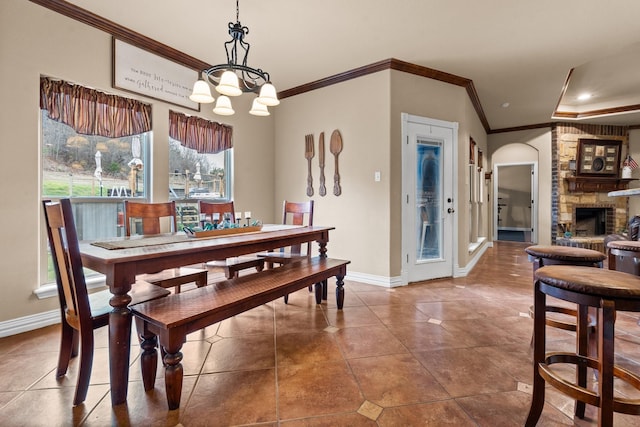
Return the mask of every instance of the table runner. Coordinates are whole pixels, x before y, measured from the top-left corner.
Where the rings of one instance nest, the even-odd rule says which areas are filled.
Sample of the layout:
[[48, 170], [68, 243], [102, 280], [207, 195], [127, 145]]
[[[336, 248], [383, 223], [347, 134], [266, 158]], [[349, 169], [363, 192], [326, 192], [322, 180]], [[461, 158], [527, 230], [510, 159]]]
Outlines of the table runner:
[[185, 234], [178, 234], [174, 235], [168, 235], [148, 236], [136, 238], [131, 238], [123, 240], [101, 241], [91, 242], [92, 245], [110, 250], [121, 249], [126, 249], [175, 243], [183, 242], [191, 239]]
[[[229, 237], [229, 235], [212, 236], [196, 238], [188, 236], [182, 232], [178, 234], [172, 235], [140, 236], [136, 236], [119, 240], [99, 241], [91, 242], [91, 245], [103, 248], [108, 250], [127, 249], [150, 246], [178, 243], [190, 240], [197, 240], [210, 239], [222, 237]], [[260, 233], [297, 228], [303, 228], [306, 226], [288, 225], [265, 225], [261, 231], [246, 233], [247, 234]]]

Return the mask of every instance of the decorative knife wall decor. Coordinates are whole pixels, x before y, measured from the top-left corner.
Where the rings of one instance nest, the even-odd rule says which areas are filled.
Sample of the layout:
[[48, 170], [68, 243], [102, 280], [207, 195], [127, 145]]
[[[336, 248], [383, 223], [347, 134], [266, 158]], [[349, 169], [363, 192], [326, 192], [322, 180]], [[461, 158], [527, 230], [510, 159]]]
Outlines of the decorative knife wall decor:
[[319, 196], [326, 196], [325, 175], [324, 176], [325, 159], [324, 133], [325, 132], [321, 132], [319, 138], [318, 157], [319, 161], [320, 173]]

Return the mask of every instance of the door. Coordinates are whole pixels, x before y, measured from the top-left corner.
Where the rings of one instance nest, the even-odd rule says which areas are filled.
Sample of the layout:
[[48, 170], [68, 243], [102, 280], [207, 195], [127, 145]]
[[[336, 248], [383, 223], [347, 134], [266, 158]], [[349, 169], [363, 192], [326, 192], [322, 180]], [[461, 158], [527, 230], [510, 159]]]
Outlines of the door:
[[495, 186], [494, 191], [495, 196], [494, 201], [494, 240], [504, 240], [537, 243], [536, 191], [537, 181], [536, 177], [537, 163], [514, 163], [512, 164], [498, 164], [494, 165]]
[[457, 132], [458, 124], [403, 114], [403, 213], [402, 219], [403, 275], [408, 282], [412, 282], [436, 278], [453, 276], [454, 252], [457, 240], [457, 233], [454, 226], [456, 205], [454, 194], [454, 158], [456, 150]]

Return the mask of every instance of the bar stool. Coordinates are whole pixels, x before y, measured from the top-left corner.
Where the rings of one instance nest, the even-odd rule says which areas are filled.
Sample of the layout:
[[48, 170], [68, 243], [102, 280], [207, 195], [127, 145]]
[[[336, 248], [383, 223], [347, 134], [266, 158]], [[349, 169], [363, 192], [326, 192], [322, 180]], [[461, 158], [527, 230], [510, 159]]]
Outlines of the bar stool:
[[[589, 249], [563, 246], [539, 245], [526, 247], [525, 251], [529, 255], [529, 259], [533, 261], [533, 272], [535, 281], [535, 273], [538, 268], [549, 265], [568, 265], [594, 267], [602, 268], [606, 255], [598, 251]], [[547, 316], [546, 324], [552, 327], [575, 332], [576, 330], [576, 324], [574, 320], [568, 321], [558, 319]], [[549, 305], [545, 308], [547, 312], [564, 314], [575, 318], [577, 315], [577, 311], [571, 308]], [[589, 323], [591, 328], [595, 326], [595, 319], [591, 319]], [[533, 306], [531, 306], [529, 313], [533, 319]]]
[[611, 241], [607, 243], [608, 253], [608, 269], [613, 270], [620, 271], [640, 276], [640, 241], [632, 241], [621, 240], [617, 241]]
[[[534, 427], [543, 410], [545, 395], [545, 382], [564, 394], [576, 400], [575, 415], [580, 418], [584, 417], [585, 403], [598, 407], [598, 426], [613, 426], [613, 412], [640, 415], [640, 399], [615, 398], [613, 393], [614, 377], [624, 381], [640, 391], [640, 377], [621, 367], [614, 365], [614, 323], [616, 310], [640, 312], [640, 278], [627, 273], [601, 269], [559, 265], [538, 268], [534, 275], [534, 353], [533, 364], [534, 368], [532, 402], [525, 426]], [[576, 341], [576, 352], [546, 352], [546, 295], [577, 304], [578, 309]], [[592, 358], [587, 355], [587, 327], [589, 306], [596, 309], [598, 318], [598, 351], [597, 358]], [[576, 382], [572, 383], [565, 379], [551, 367], [556, 363], [576, 365]], [[587, 377], [586, 372], [588, 367], [597, 370], [599, 374], [598, 388], [597, 392], [587, 389]]]

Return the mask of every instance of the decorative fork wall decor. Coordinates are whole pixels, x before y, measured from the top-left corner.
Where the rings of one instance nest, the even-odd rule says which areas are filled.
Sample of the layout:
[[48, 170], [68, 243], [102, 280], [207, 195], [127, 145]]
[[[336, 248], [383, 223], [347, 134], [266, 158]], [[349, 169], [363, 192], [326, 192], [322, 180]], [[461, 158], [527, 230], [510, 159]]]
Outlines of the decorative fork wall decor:
[[311, 197], [314, 193], [313, 186], [313, 182], [311, 165], [311, 161], [314, 156], [314, 141], [313, 134], [305, 135], [305, 159], [307, 159], [308, 167], [307, 187], [306, 192], [307, 196]]

